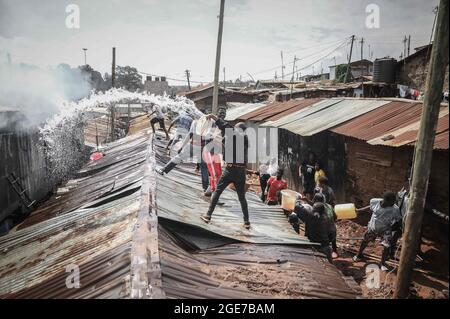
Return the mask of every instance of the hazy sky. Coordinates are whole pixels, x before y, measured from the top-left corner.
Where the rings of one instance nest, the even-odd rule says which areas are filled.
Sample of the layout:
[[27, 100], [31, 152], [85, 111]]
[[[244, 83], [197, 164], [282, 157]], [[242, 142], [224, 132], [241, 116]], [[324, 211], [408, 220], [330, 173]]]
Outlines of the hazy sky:
[[[111, 71], [111, 47], [117, 47], [117, 65], [133, 65], [141, 71], [180, 79], [184, 78], [184, 69], [191, 69], [191, 80], [208, 82], [213, 78], [218, 22], [219, 0], [15, 0], [0, 0], [0, 62], [6, 62], [6, 53], [10, 51], [14, 63], [24, 62], [44, 67], [65, 63], [76, 66], [84, 63], [82, 47], [88, 48], [87, 63], [103, 73]], [[226, 0], [221, 70], [225, 66], [227, 78], [235, 79], [241, 75], [243, 79], [248, 79], [248, 72], [256, 78], [273, 78], [277, 66], [281, 65], [280, 50], [285, 52], [286, 73], [292, 72], [292, 61], [295, 55], [302, 60], [297, 61], [301, 74], [312, 73], [312, 64], [316, 73], [334, 63], [333, 56], [339, 63], [345, 61], [349, 48], [349, 44], [334, 52], [332, 51], [354, 33], [358, 38], [365, 37], [364, 58], [368, 58], [369, 46], [375, 57], [392, 56], [398, 58], [403, 49], [402, 39], [407, 35], [411, 35], [411, 48], [428, 43], [434, 18], [433, 9], [439, 0], [401, 0], [397, 1], [381, 0], [327, 0]], [[380, 29], [369, 29], [365, 27], [366, 6], [372, 2], [380, 7]], [[72, 3], [80, 5], [80, 29], [68, 29], [65, 24], [66, 16], [65, 7]], [[353, 59], [360, 59], [360, 43], [355, 44]], [[276, 71], [280, 77], [281, 68]], [[183, 82], [171, 82], [178, 85]]]

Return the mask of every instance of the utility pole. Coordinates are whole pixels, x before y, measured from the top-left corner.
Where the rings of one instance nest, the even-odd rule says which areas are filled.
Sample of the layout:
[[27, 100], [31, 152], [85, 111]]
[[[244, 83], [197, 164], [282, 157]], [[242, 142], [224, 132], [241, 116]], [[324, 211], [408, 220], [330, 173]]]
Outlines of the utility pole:
[[[114, 46], [112, 49], [112, 69], [111, 80], [112, 88], [116, 87], [115, 86], [115, 80], [116, 72], [115, 74], [116, 64], [116, 49]], [[115, 109], [114, 111], [115, 105], [111, 105], [111, 141], [114, 141], [115, 121], [114, 122], [115, 116]]]
[[403, 57], [407, 58], [405, 57], [407, 56], [406, 54], [406, 50], [407, 52], [406, 48], [408, 39], [407, 40], [406, 34], [405, 36], [402, 42], [403, 42], [403, 48], [404, 46], [403, 51]]
[[221, 46], [222, 42], [223, 24], [224, 12], [225, 0], [220, 0], [220, 6], [219, 25], [217, 42], [215, 66], [214, 81], [213, 99], [212, 112], [213, 114], [217, 114], [218, 110], [219, 94], [219, 78], [220, 68]]
[[437, 6], [432, 10], [434, 11], [432, 11], [435, 15], [432, 27], [432, 31], [430, 37], [429, 43], [431, 44], [434, 33], [437, 16], [438, 10], [439, 7]]
[[282, 80], [284, 80], [284, 71], [285, 67], [284, 64], [283, 51], [281, 51], [281, 58], [282, 70], [281, 68], [282, 74]]
[[449, 48], [449, 0], [441, 0], [439, 5], [436, 26], [426, 82], [425, 95], [423, 104], [421, 121], [415, 150], [410, 197], [403, 236], [401, 253], [396, 282], [396, 288], [394, 294], [394, 298], [407, 298], [409, 294], [410, 281], [417, 251], [420, 240], [420, 232], [424, 212], [425, 200], [430, 172], [436, 126], [438, 119], [445, 75], [445, 69], [449, 62], [448, 52]]
[[361, 38], [360, 42], [361, 48], [361, 62], [363, 59], [363, 54], [364, 42], [364, 38]]
[[410, 54], [410, 47], [411, 39], [411, 35], [408, 36], [407, 49], [407, 56], [411, 55]]
[[363, 79], [364, 74], [364, 70], [365, 68], [363, 62], [363, 54], [364, 42], [364, 38], [362, 37], [360, 41], [361, 47], [361, 84], [362, 96], [364, 99], [364, 77]]
[[292, 99], [293, 90], [294, 84], [295, 68], [295, 64], [297, 59], [296, 56], [294, 56], [293, 67], [292, 75], [291, 80], [291, 84], [290, 99]]
[[223, 84], [224, 82], [223, 87], [225, 91], [226, 88], [226, 70], [224, 66], [223, 68]]
[[186, 77], [187, 79], [188, 87], [189, 91], [191, 91], [190, 78], [190, 70], [186, 69], [188, 70], [185, 70]]
[[116, 49], [114, 46], [112, 49], [112, 65], [111, 80], [111, 84], [113, 89], [115, 86], [115, 78], [116, 72], [115, 74], [116, 68], [116, 63], [115, 59], [116, 55]]
[[355, 37], [356, 36], [352, 35], [351, 42], [351, 44], [350, 53], [348, 57], [348, 61], [346, 73], [344, 81], [344, 83], [347, 83], [350, 71], [350, 64], [352, 55], [353, 45]]
[[86, 48], [81, 49], [84, 51], [84, 65], [87, 65], [87, 50], [89, 49]]

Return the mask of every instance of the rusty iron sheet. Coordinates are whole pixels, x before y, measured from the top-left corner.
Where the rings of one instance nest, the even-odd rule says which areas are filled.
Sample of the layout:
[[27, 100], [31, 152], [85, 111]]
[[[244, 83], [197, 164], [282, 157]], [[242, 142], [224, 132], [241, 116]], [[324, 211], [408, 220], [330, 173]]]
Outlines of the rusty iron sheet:
[[250, 112], [239, 117], [240, 120], [263, 121], [275, 121], [290, 114], [294, 113], [302, 109], [320, 101], [321, 99], [315, 99], [291, 100], [284, 102], [276, 102], [269, 104], [265, 107], [260, 108], [252, 112]]
[[[331, 129], [332, 132], [366, 141], [370, 144], [393, 146], [414, 145], [416, 141], [422, 112], [422, 103], [414, 101], [406, 101], [393, 101], [377, 109], [357, 117], [346, 122]], [[448, 107], [441, 107], [436, 133], [437, 134], [434, 148], [439, 149], [448, 149], [448, 132], [449, 128], [448, 111]]]
[[[118, 255], [114, 250], [126, 245], [128, 251], [139, 206], [139, 191], [130, 195], [95, 208], [76, 210], [60, 216], [55, 217], [9, 234], [0, 238], [0, 297], [5, 298], [21, 293], [26, 294], [26, 290], [30, 290], [29, 298], [49, 298], [88, 293], [94, 294], [105, 287], [94, 283], [102, 280], [101, 270], [87, 278], [80, 276], [81, 289], [67, 289], [65, 282], [67, 276], [66, 267], [70, 265], [77, 265], [82, 270], [97, 258], [104, 259], [108, 256], [113, 259]], [[112, 264], [106, 271], [105, 276], [111, 276], [117, 279], [116, 271], [123, 273], [123, 265], [115, 269]], [[129, 288], [123, 287], [119, 290], [127, 293], [123, 295], [116, 295], [113, 297], [122, 297], [129, 296]], [[126, 286], [129, 271], [123, 274], [121, 284]], [[44, 290], [36, 289], [41, 285], [53, 288]], [[54, 292], [58, 290], [61, 294]]]
[[[210, 199], [203, 196], [199, 173], [195, 173], [192, 164], [181, 164], [163, 177], [158, 175], [156, 193], [156, 201], [159, 218], [165, 218], [197, 226], [226, 237], [246, 242], [259, 243], [311, 244], [308, 239], [297, 234], [289, 224], [280, 206], [268, 206], [261, 202], [260, 198], [254, 192], [247, 192], [246, 196], [249, 209], [250, 221], [253, 225], [249, 231], [243, 227], [243, 218], [236, 192], [230, 189], [224, 191], [220, 199], [224, 206], [217, 205], [210, 224], [204, 223], [200, 218], [201, 214], [207, 213]], [[165, 143], [158, 141], [155, 144], [156, 159], [159, 166], [168, 161], [164, 149]]]
[[44, 203], [27, 218], [18, 228], [21, 229], [59, 215], [69, 212], [97, 199], [127, 190], [128, 186], [140, 187], [143, 174], [143, 166], [146, 158], [147, 148], [147, 142], [150, 135], [146, 133], [140, 133], [122, 139], [107, 145], [105, 149], [105, 156], [97, 161], [87, 163], [76, 175], [78, 178], [71, 180], [65, 185], [68, 191], [61, 194], [56, 194], [49, 200]]
[[187, 248], [186, 244], [175, 237], [176, 233], [167, 230], [164, 226], [165, 222], [160, 222], [159, 231], [160, 253], [162, 276], [162, 286], [168, 298], [310, 298], [359, 298], [361, 293], [352, 281], [345, 277], [321, 255], [306, 247], [287, 245], [272, 245], [241, 243], [230, 243], [219, 246], [198, 251], [191, 251]]

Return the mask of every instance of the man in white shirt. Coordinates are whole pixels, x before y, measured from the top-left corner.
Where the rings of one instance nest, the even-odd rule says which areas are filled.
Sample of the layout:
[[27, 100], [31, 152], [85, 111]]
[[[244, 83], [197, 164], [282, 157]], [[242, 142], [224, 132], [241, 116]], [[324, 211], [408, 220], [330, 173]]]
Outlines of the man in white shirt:
[[160, 106], [155, 104], [152, 104], [152, 113], [149, 114], [149, 116], [155, 114], [155, 115], [150, 121], [151, 126], [154, 134], [155, 134], [155, 126], [154, 128], [155, 123], [159, 123], [160, 128], [163, 129], [166, 135], [166, 138], [169, 139], [169, 136], [167, 131], [165, 127], [164, 118], [164, 114]]
[[381, 237], [381, 243], [383, 246], [383, 251], [381, 259], [381, 268], [384, 272], [388, 270], [386, 262], [390, 254], [392, 243], [393, 227], [401, 220], [401, 216], [399, 208], [396, 204], [396, 194], [393, 192], [385, 192], [382, 199], [380, 198], [374, 198], [370, 200], [370, 205], [356, 210], [359, 213], [372, 212], [371, 218], [368, 224], [368, 231], [364, 234], [364, 238], [361, 244], [358, 254], [353, 257], [354, 262], [360, 261], [363, 257], [363, 252], [364, 250], [370, 242], [375, 241], [376, 238]]

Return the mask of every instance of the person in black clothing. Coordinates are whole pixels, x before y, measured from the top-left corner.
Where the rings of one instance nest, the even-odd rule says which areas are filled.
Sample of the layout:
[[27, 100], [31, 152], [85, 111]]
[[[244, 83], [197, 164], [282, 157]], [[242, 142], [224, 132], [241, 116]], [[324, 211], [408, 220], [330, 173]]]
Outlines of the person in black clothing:
[[333, 190], [329, 184], [329, 179], [325, 176], [323, 176], [319, 178], [319, 184], [318, 191], [323, 195], [325, 199], [325, 203], [326, 203], [334, 207], [336, 198]]
[[332, 258], [334, 259], [338, 257], [337, 242], [337, 229], [336, 224], [337, 216], [331, 204], [325, 202], [325, 196], [321, 193], [317, 193], [314, 195], [313, 202], [315, 203], [319, 202], [324, 204], [326, 213], [329, 221], [329, 227], [328, 234], [332, 249]]
[[324, 204], [319, 202], [314, 203], [312, 212], [305, 208], [305, 207], [298, 197], [295, 207], [294, 211], [299, 218], [305, 223], [305, 227], [308, 229], [307, 234], [308, 239], [312, 242], [319, 243], [320, 245], [317, 250], [325, 254], [329, 262], [332, 263], [332, 250], [330, 246], [329, 235], [329, 221]]
[[300, 167], [300, 175], [302, 183], [303, 189], [303, 195], [305, 195], [310, 201], [312, 198], [314, 193], [315, 183], [315, 171], [316, 157], [314, 153], [310, 152], [308, 156], [308, 160], [303, 161], [303, 162]]
[[[245, 133], [246, 127], [243, 122], [237, 123], [234, 127], [227, 122], [210, 113], [207, 117], [214, 120], [219, 129], [222, 131], [223, 141], [222, 139], [223, 148], [223, 152], [225, 160], [227, 163], [217, 184], [216, 189], [212, 195], [211, 202], [207, 213], [200, 218], [207, 223], [209, 223], [212, 215], [219, 199], [222, 193], [230, 183], [234, 183], [237, 192], [244, 218], [244, 227], [248, 229], [250, 228], [250, 224], [248, 210], [248, 205], [245, 196], [246, 170], [246, 166], [248, 159], [248, 138]], [[232, 157], [227, 156], [227, 147], [230, 147], [229, 143], [232, 143]], [[243, 149], [239, 149], [240, 143], [238, 143], [238, 137], [243, 141], [242, 145]]]

